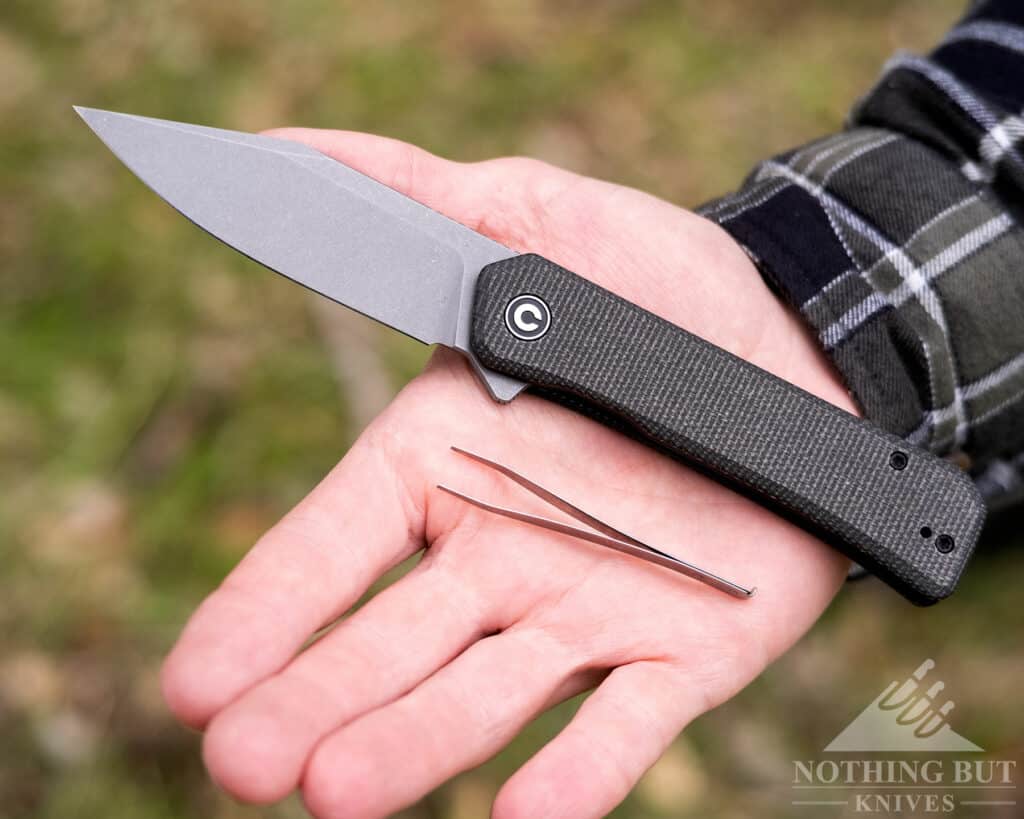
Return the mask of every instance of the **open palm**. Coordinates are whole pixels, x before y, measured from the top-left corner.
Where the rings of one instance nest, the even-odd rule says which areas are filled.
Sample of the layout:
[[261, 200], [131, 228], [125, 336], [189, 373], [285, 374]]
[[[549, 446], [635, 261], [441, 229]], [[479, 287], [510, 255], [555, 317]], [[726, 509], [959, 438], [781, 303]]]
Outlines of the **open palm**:
[[[809, 628], [839, 587], [847, 563], [815, 539], [684, 466], [581, 416], [528, 394], [504, 406], [493, 403], [461, 357], [442, 351], [368, 428], [333, 472], [267, 534], [194, 615], [164, 667], [166, 699], [183, 722], [206, 729], [204, 755], [211, 774], [228, 791], [247, 802], [275, 801], [299, 786], [310, 811], [319, 817], [385, 817], [498, 751], [537, 713], [572, 695], [596, 687], [570, 724], [504, 785], [493, 808], [495, 817], [600, 817], [619, 802], [687, 722], [736, 693]], [[392, 140], [341, 132], [285, 130], [274, 135], [305, 142], [517, 250], [536, 252], [849, 411], [855, 411], [844, 389], [798, 321], [765, 287], [742, 250], [714, 224], [652, 197], [524, 159], [505, 159], [471, 165], [451, 163]], [[759, 592], [742, 602], [646, 562], [480, 512], [435, 489], [442, 482], [503, 504], [544, 512], [525, 492], [449, 451], [453, 444], [506, 463], [625, 531]], [[422, 549], [419, 565], [300, 654], [312, 632], [344, 614], [383, 572]]]

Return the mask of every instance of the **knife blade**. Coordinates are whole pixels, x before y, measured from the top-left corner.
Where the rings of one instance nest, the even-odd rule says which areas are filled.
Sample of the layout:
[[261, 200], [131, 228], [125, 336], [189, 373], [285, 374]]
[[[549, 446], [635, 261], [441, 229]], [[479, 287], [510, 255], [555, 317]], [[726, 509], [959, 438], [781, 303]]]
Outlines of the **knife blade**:
[[186, 217], [231, 247], [298, 283], [423, 342], [448, 346], [466, 355], [494, 399], [507, 402], [527, 388], [621, 430], [701, 470], [823, 538], [917, 604], [932, 604], [953, 592], [974, 549], [985, 517], [985, 507], [972, 483], [960, 469], [752, 365], [533, 253], [520, 255], [306, 145], [268, 137], [87, 108], [75, 108], [90, 127], [139, 178]]
[[427, 344], [444, 344], [467, 355], [495, 400], [511, 401], [526, 385], [482, 367], [469, 345], [469, 320], [476, 277], [485, 264], [515, 256], [512, 250], [434, 211], [303, 144], [263, 136], [75, 106], [77, 113], [129, 169], [176, 210], [226, 244], [295, 282]]

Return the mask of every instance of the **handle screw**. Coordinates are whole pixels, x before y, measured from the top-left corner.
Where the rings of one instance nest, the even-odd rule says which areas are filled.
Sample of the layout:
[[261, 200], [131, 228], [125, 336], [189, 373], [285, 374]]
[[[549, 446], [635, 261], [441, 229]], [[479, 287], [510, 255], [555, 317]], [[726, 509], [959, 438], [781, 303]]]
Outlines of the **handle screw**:
[[906, 468], [909, 462], [909, 456], [904, 452], [898, 450], [893, 452], [892, 452], [889, 458], [889, 464], [894, 470], [901, 471]]

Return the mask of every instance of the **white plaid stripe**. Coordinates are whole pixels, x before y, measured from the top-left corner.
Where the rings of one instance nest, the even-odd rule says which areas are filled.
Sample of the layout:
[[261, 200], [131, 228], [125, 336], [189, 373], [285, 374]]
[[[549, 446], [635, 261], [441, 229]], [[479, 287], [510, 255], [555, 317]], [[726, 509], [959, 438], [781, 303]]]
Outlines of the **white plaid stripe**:
[[989, 130], [979, 144], [979, 153], [991, 175], [995, 168], [1004, 157], [1015, 150], [1015, 144], [1024, 138], [1024, 119], [1016, 115], [1010, 115]]
[[1014, 457], [995, 460], [976, 478], [976, 484], [983, 496], [988, 500], [1000, 497], [1006, 498], [1015, 496], [1024, 489], [1024, 453]]
[[946, 45], [964, 41], [980, 41], [994, 44], [1015, 52], [1024, 54], [1024, 29], [1010, 24], [988, 21], [976, 21], [954, 28], [940, 45]]
[[[825, 157], [816, 157], [807, 170], [803, 172], [796, 171], [792, 160], [784, 164], [774, 161], [768, 161], [761, 164], [754, 181], [764, 181], [781, 175], [792, 182], [796, 182], [818, 198], [824, 191], [824, 187], [833, 175], [850, 163], [870, 152], [899, 139], [898, 135], [881, 131], [872, 131], [876, 138], [867, 140], [833, 166], [822, 176], [820, 181], [814, 181], [808, 175], [808, 171], [819, 163]], [[824, 152], [828, 156], [834, 155], [844, 144]], [[801, 179], [806, 185], [796, 181]]]
[[998, 165], [1011, 151], [1015, 151], [1017, 144], [1024, 140], [1024, 117], [1017, 115], [1011, 115], [1006, 117], [989, 130], [979, 143], [978, 152], [982, 160], [981, 164], [970, 159], [962, 163], [960, 170], [972, 182], [988, 184], [994, 180], [998, 172]]
[[897, 135], [881, 132], [884, 135], [857, 148], [829, 169], [818, 182], [795, 170], [790, 163], [783, 164], [773, 161], [768, 161], [762, 164], [757, 173], [757, 182], [780, 176], [801, 187], [821, 202], [837, 239], [841, 242], [849, 258], [854, 261], [856, 257], [835, 223], [835, 217], [839, 216], [859, 233], [870, 237], [880, 247], [879, 242], [889, 245], [888, 241], [869, 224], [851, 211], [839, 200], [828, 192], [825, 187], [831, 176], [853, 161], [899, 138]]
[[[885, 254], [863, 273], [858, 269], [853, 269], [833, 280], [818, 293], [802, 305], [800, 309], [804, 312], [812, 311], [821, 299], [825, 297], [835, 288], [853, 276], [863, 276], [870, 279], [884, 263], [892, 261], [890, 255]], [[908, 252], [909, 246], [925, 233], [946, 219], [964, 208], [973, 204], [980, 198], [977, 193], [952, 205], [933, 217], [910, 236], [901, 248], [904, 252]], [[835, 346], [834, 343], [828, 346]]]
[[932, 61], [910, 54], [902, 53], [890, 60], [885, 67], [885, 75], [897, 69], [903, 68], [921, 74], [939, 88], [964, 111], [986, 130], [992, 128], [998, 121], [998, 117], [992, 113], [988, 106], [952, 74]]
[[[728, 197], [698, 211], [702, 215], [712, 218], [721, 223], [737, 218], [747, 211], [761, 205], [788, 187], [787, 181], [779, 178], [764, 181], [770, 183], [752, 188], [738, 196]], [[803, 172], [808, 173], [822, 161], [843, 149], [860, 142], [866, 142], [880, 134], [886, 133], [876, 129], [864, 129], [852, 135], [844, 132], [808, 145], [795, 152], [786, 163], [788, 167], [795, 168], [797, 164], [812, 152], [816, 152], [810, 164]], [[851, 155], [842, 164], [831, 170], [829, 175], [857, 157]], [[897, 139], [897, 135], [889, 134], [886, 141]], [[760, 170], [754, 180], [760, 182]]]
[[970, 160], [963, 162], [960, 168], [962, 174], [970, 181], [976, 183], [987, 184], [992, 182], [995, 176], [994, 169], [977, 163]]
[[[827, 348], [832, 348], [843, 341], [866, 320], [887, 305], [898, 307], [912, 296], [919, 294], [927, 285], [970, 255], [1009, 231], [1014, 225], [1012, 218], [1003, 213], [966, 234], [920, 267], [914, 267], [911, 261], [909, 270], [900, 266], [893, 251], [888, 252], [872, 269], [876, 269], [883, 261], [892, 261], [903, 276], [903, 283], [889, 294], [874, 293], [850, 310], [822, 332], [822, 338]], [[893, 248], [901, 258], [909, 260], [905, 247]], [[971, 200], [965, 200], [958, 209]], [[870, 276], [869, 270], [864, 276]]]
[[[990, 183], [995, 175], [995, 168], [1010, 149], [1024, 137], [1024, 119], [1014, 115], [1005, 119], [989, 129], [979, 146], [979, 153], [984, 162], [983, 166], [969, 160], [962, 165], [961, 170], [967, 178], [975, 182]], [[994, 21], [976, 21], [955, 28], [943, 41], [943, 45], [966, 41], [988, 42], [1019, 54], [1024, 54], [1024, 28]]]
[[965, 398], [972, 400], [1000, 385], [1009, 379], [1024, 371], [1024, 354], [1021, 354], [973, 383], [964, 389]]
[[[962, 402], [974, 401], [1024, 371], [1024, 353], [960, 390], [960, 397]], [[927, 439], [932, 429], [949, 422], [955, 417], [954, 409], [951, 405], [926, 412], [919, 426], [906, 438], [913, 443], [920, 443]], [[971, 424], [976, 424], [991, 417], [1012, 405], [1020, 396], [1022, 390], [1012, 396], [1007, 400], [976, 417], [972, 418], [968, 424], [962, 427], [958, 425], [956, 437], [958, 443], [962, 443]]]
[[[993, 113], [986, 104], [952, 74], [931, 61], [916, 56], [903, 54], [890, 61], [887, 66], [887, 72], [899, 68], [903, 68], [914, 71], [925, 77], [944, 92], [990, 134], [1002, 124], [1000, 117]], [[1011, 143], [1006, 147], [1001, 158], [1008, 158], [1024, 168], [1024, 160]]]
[[996, 460], [989, 465], [984, 472], [976, 478], [976, 484], [983, 497], [987, 500], [995, 497], [1012, 495], [1019, 491], [1023, 485], [1020, 467], [1011, 462], [1003, 460]]
[[[842, 150], [853, 146], [856, 152], [844, 158], [842, 162], [828, 171], [822, 179], [822, 183], [827, 182], [830, 177], [844, 166], [868, 152], [897, 139], [899, 135], [875, 129], [863, 129], [852, 134], [840, 134], [836, 140], [830, 139], [808, 147], [817, 147], [812, 159], [801, 171], [805, 175], [809, 176], [816, 167]], [[806, 150], [795, 152], [787, 164], [791, 168], [797, 169], [798, 163], [808, 154]]]
[[[958, 387], [954, 357], [948, 336], [948, 328], [938, 295], [928, 287], [928, 280], [920, 274], [913, 260], [899, 246], [894, 244], [869, 223], [857, 215], [840, 200], [824, 189], [823, 185], [806, 178], [781, 163], [766, 162], [764, 171], [783, 175], [819, 199], [827, 213], [841, 221], [849, 228], [870, 242], [884, 255], [888, 255], [903, 280], [911, 284], [911, 293], [917, 298], [938, 330], [930, 331], [923, 327], [919, 328], [919, 339], [924, 349], [929, 372], [929, 395], [933, 406], [950, 404], [939, 395], [936, 384], [939, 364], [932, 343], [939, 343], [944, 349], [944, 360], [948, 362], [948, 373], [952, 386], [951, 404], [956, 418], [956, 429], [966, 428], [967, 420]], [[851, 257], [855, 259], [842, 235], [836, 232]]]
[[698, 209], [699, 214], [712, 219], [721, 224], [735, 218], [749, 210], [763, 204], [788, 187], [785, 180], [775, 180], [776, 184], [769, 184], [752, 187], [739, 196], [725, 198], [707, 208]]
[[[970, 232], [919, 268], [894, 291], [879, 302], [877, 292], [852, 310], [822, 335], [828, 348], [836, 345], [830, 340], [833, 330], [846, 336], [852, 331], [854, 322], [859, 325], [887, 303], [897, 308], [912, 296], [917, 296], [943, 333], [943, 342], [949, 343], [948, 331], [937, 295], [927, 284], [1012, 228], [1015, 222], [1004, 213]], [[922, 440], [934, 433], [936, 445], [944, 443], [950, 435], [941, 432], [948, 423], [956, 422], [951, 431], [953, 445], [958, 446], [965, 444], [972, 421], [977, 423], [981, 418], [969, 419], [965, 403], [1001, 383], [1004, 377], [987, 377], [964, 388], [957, 383], [953, 353], [950, 349], [947, 356], [951, 366], [953, 389], [952, 402], [926, 412], [922, 426], [911, 436]], [[922, 337], [930, 367], [933, 360], [927, 341]], [[937, 396], [933, 395], [933, 405], [938, 403]]]
[[989, 409], [972, 419], [973, 424], [979, 424], [1015, 405], [1024, 395], [1024, 387], [1017, 390], [996, 406]]

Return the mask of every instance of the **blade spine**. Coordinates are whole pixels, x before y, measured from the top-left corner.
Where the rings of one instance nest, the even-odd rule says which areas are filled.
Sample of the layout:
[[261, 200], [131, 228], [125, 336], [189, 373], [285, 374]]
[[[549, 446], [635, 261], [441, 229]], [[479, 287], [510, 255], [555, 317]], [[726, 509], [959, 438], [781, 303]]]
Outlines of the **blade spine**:
[[[214, 131], [226, 134], [239, 133], [249, 136], [263, 136], [246, 132], [237, 132], [212, 126], [197, 125], [159, 118], [102, 109], [81, 108], [90, 112], [125, 118], [145, 123], [150, 126], [159, 127], [223, 142], [227, 144], [240, 146], [282, 155], [309, 156], [316, 154], [329, 159], [323, 152], [296, 140], [287, 140], [271, 137], [263, 138], [284, 144], [301, 146], [307, 149], [309, 153], [298, 151], [276, 150], [260, 145], [254, 145], [208, 133], [199, 133], [189, 127], [201, 128], [205, 131]], [[83, 116], [88, 125], [93, 127], [89, 120]]]
[[[227, 138], [219, 134], [240, 133], [251, 136], [248, 132], [235, 132], [213, 126], [197, 125], [134, 114], [74, 106], [76, 110], [81, 110], [129, 119], [183, 133], [223, 142], [230, 145], [259, 150], [278, 155], [298, 164], [296, 157], [315, 159], [337, 164], [373, 183], [389, 190], [406, 200], [465, 230], [473, 237], [479, 237], [505, 250], [511, 255], [519, 255], [516, 251], [418, 200], [390, 185], [314, 147], [300, 141], [269, 137], [264, 138], [283, 145], [302, 146], [306, 151], [275, 150], [263, 145], [254, 145]], [[312, 168], [305, 169], [362, 200], [372, 207], [383, 210], [380, 205]], [[411, 225], [430, 238], [456, 250], [461, 249], [418, 226], [404, 215], [388, 210], [389, 215], [394, 216]], [[138, 178], [143, 179], [131, 166], [128, 161], [110, 147], [87, 119], [87, 123], [107, 146]], [[148, 187], [163, 198], [159, 192], [147, 183]], [[219, 240], [216, 234], [206, 231]], [[218, 134], [212, 134], [208, 132], [215, 130]], [[202, 128], [202, 133], [193, 129]]]

